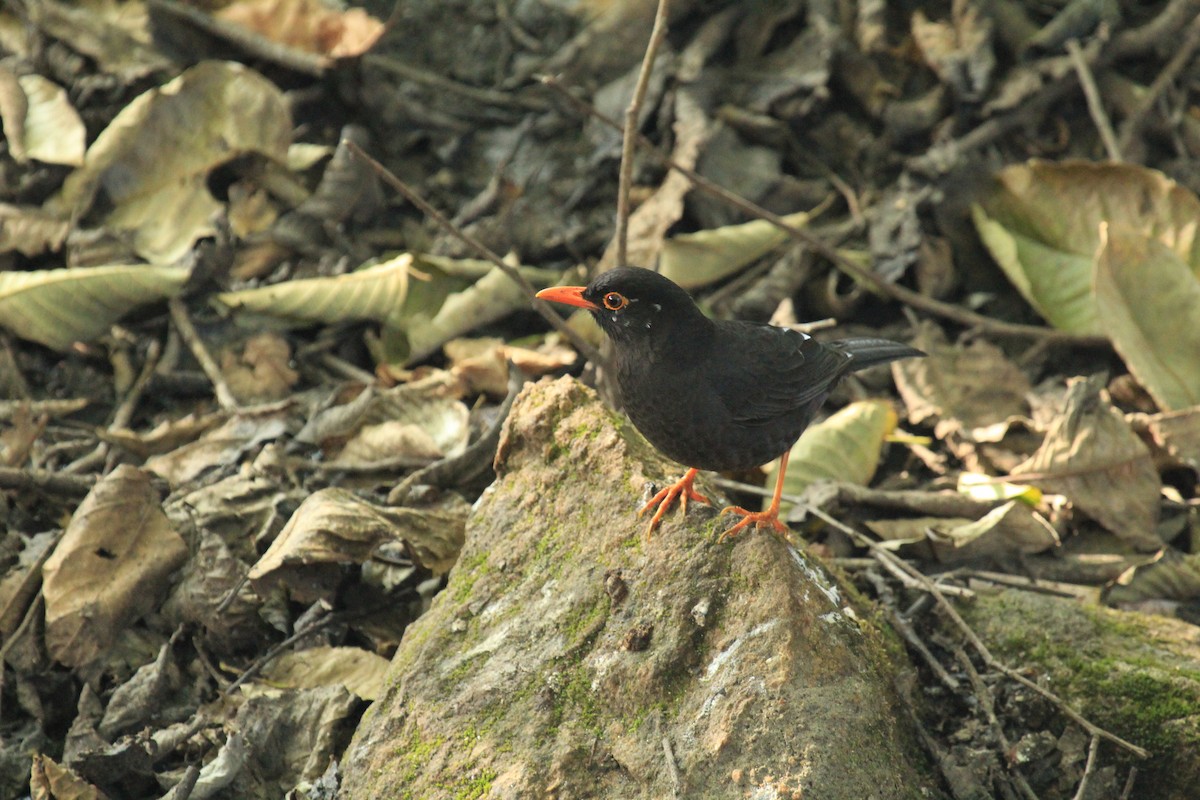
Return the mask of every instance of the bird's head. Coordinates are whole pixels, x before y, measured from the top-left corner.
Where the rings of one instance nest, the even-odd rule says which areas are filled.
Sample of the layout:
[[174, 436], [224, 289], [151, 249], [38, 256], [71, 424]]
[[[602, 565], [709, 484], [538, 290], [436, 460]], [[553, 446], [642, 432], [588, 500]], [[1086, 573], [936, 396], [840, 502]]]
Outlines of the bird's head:
[[667, 278], [647, 269], [635, 267], [621, 267], [601, 273], [587, 286], [565, 286], [549, 288], [536, 293], [538, 298], [588, 309], [608, 336], [618, 345], [652, 346], [656, 343], [679, 342], [682, 335], [695, 335], [707, 328], [708, 321], [685, 290]]

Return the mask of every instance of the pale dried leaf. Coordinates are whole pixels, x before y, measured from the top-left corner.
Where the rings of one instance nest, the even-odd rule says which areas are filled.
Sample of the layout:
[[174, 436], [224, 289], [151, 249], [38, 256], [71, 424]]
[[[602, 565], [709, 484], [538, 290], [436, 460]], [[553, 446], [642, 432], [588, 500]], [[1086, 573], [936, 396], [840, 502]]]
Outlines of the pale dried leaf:
[[321, 686], [340, 685], [362, 699], [375, 700], [382, 690], [389, 660], [357, 647], [341, 647], [319, 646], [283, 654], [264, 669], [264, 679], [272, 685], [288, 688], [315, 688]]
[[231, 309], [251, 311], [298, 324], [327, 323], [333, 324], [361, 319], [384, 321], [404, 308], [412, 284], [417, 282], [411, 276], [413, 256], [404, 254], [393, 259], [340, 276], [294, 280], [263, 287], [219, 294], [215, 299]]
[[1146, 425], [1157, 445], [1164, 448], [1175, 458], [1187, 464], [1193, 469], [1200, 473], [1200, 405], [1189, 409], [1152, 415], [1145, 418]]
[[163, 512], [148, 473], [123, 464], [99, 481], [75, 512], [60, 543], [43, 568], [47, 649], [56, 661], [76, 668], [92, 661], [114, 642], [115, 635], [156, 607], [169, 588], [168, 578], [187, 558], [187, 548]]
[[1039, 553], [1058, 546], [1059, 540], [1055, 529], [1041, 516], [1019, 501], [1010, 501], [994, 509], [978, 519], [935, 517], [908, 518], [866, 521], [867, 526], [893, 549], [916, 545], [928, 550], [939, 561], [950, 564], [979, 559], [1004, 560], [1019, 554]]
[[293, 387], [299, 379], [299, 373], [290, 367], [291, 347], [283, 337], [274, 332], [265, 332], [250, 337], [238, 351], [228, 349], [221, 352], [221, 370], [232, 393], [242, 404], [250, 405], [284, 399], [290, 395]]
[[1097, 308], [1105, 324], [1105, 331], [1130, 370], [1163, 410], [1179, 410], [1200, 404], [1200, 262], [1188, 264], [1164, 244], [1119, 225], [1101, 226], [1101, 250], [1095, 261], [1094, 286]]
[[173, 297], [188, 279], [188, 269], [144, 264], [18, 272], [12, 271], [0, 272], [0, 324], [16, 335], [61, 351], [68, 350], [75, 341], [90, 341], [107, 332], [111, 325], [138, 305]]
[[263, 442], [278, 438], [288, 431], [291, 420], [287, 409], [269, 408], [260, 411], [244, 412], [230, 418], [222, 425], [207, 432], [198, 440], [147, 459], [143, 467], [163, 478], [174, 488], [184, 485], [209, 469], [228, 468], [236, 464], [241, 454]]
[[89, 783], [68, 767], [58, 763], [49, 756], [42, 753], [34, 753], [30, 776], [30, 797], [34, 800], [107, 800], [107, 795], [99, 789]]
[[1165, 549], [1160, 557], [1147, 564], [1133, 567], [1123, 573], [1108, 592], [1106, 598], [1107, 602], [1118, 605], [1134, 604], [1150, 600], [1171, 600], [1186, 601], [1200, 598], [1200, 554], [1183, 554], [1171, 549]]
[[[631, 212], [628, 222], [627, 263], [650, 266], [660, 254], [666, 233], [683, 215], [685, 198], [692, 188], [692, 182], [677, 170], [671, 170], [653, 194]], [[702, 107], [690, 93], [682, 91], [676, 95], [674, 132], [676, 141], [671, 156], [673, 162], [689, 169], [694, 169], [703, 146], [710, 134], [710, 123]], [[615, 263], [616, 249], [613, 241], [601, 257], [597, 270], [602, 271], [621, 265]]]
[[[788, 240], [788, 234], [765, 220], [754, 221], [674, 236], [663, 242], [659, 262], [659, 269], [662, 274], [685, 288], [695, 288], [704, 286], [735, 274], [749, 264], [765, 255]], [[798, 212], [783, 217], [784, 221], [794, 227], [806, 227], [812, 216], [812, 212]]]
[[358, 8], [337, 10], [318, 0], [243, 0], [229, 4], [216, 13], [217, 17], [247, 28], [272, 41], [307, 52], [338, 58], [358, 56], [369, 50], [384, 30], [383, 23]]
[[224, 422], [229, 416], [225, 410], [206, 414], [189, 414], [181, 418], [165, 420], [145, 434], [123, 428], [109, 428], [96, 431], [97, 436], [104, 441], [112, 443], [142, 458], [152, 455], [167, 453], [192, 441], [215, 426]]
[[28, 108], [24, 125], [24, 141], [28, 158], [46, 163], [79, 166], [83, 164], [86, 147], [86, 130], [82, 120], [71, 104], [64, 89], [39, 75], [32, 74], [19, 77], [20, 85], [28, 100]]
[[424, 466], [440, 458], [444, 455], [432, 435], [419, 425], [397, 421], [391, 421], [378, 424], [365, 425], [345, 445], [331, 463], [340, 466], [360, 468], [368, 468], [374, 465], [385, 465], [392, 468]]
[[124, 108], [89, 148], [84, 165], [69, 176], [49, 207], [65, 216], [80, 217], [88, 211], [101, 189], [112, 208], [104, 223], [109, 227], [131, 232], [136, 252], [152, 263], [171, 263], [183, 256], [198, 238], [215, 233], [213, 218], [223, 207], [209, 191], [207, 181], [212, 170], [236, 158], [252, 153], [283, 161], [293, 131], [290, 113], [282, 92], [263, 77], [240, 64], [213, 61], [198, 64], [164, 86], [147, 91]]
[[443, 453], [449, 455], [462, 450], [468, 437], [466, 408], [458, 399], [462, 390], [461, 384], [451, 373], [438, 371], [419, 381], [386, 389], [366, 388], [350, 402], [332, 406], [315, 413], [296, 436], [298, 441], [326, 446], [340, 439], [348, 439], [364, 426], [394, 421], [413, 424], [425, 430]]
[[70, 222], [36, 208], [17, 206], [0, 203], [0, 253], [14, 250], [30, 257], [61, 249], [71, 229]]
[[1200, 229], [1195, 223], [1200, 216], [1200, 198], [1159, 172], [1131, 164], [1067, 161], [1055, 163], [1033, 161], [1007, 168], [998, 173], [996, 191], [973, 210], [976, 227], [992, 255], [1013, 284], [1044, 318], [1060, 329], [1083, 334], [1105, 334], [1108, 327], [1098, 317], [1093, 291], [1093, 265], [1100, 246], [1100, 223], [1120, 224], [1167, 247], [1195, 273], [1200, 267]]

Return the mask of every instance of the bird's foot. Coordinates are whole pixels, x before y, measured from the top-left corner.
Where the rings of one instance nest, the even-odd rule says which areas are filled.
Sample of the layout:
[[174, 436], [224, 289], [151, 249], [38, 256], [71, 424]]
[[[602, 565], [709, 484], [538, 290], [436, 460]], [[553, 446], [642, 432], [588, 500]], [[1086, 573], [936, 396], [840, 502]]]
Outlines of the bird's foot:
[[688, 500], [694, 500], [708, 504], [712, 504], [708, 498], [694, 489], [693, 484], [698, 473], [697, 469], [692, 468], [688, 470], [680, 480], [661, 490], [650, 499], [638, 512], [639, 518], [652, 508], [658, 507], [646, 531], [646, 538], [649, 539], [654, 530], [658, 527], [662, 519], [676, 499], [679, 499], [682, 510], [686, 514]]
[[774, 506], [765, 511], [756, 512], [737, 506], [731, 506], [724, 509], [720, 512], [721, 516], [731, 513], [741, 515], [742, 519], [720, 535], [718, 539], [719, 543], [736, 536], [745, 529], [752, 525], [759, 529], [766, 528], [772, 529], [777, 534], [784, 535], [788, 530], [787, 526], [778, 519], [778, 505]]

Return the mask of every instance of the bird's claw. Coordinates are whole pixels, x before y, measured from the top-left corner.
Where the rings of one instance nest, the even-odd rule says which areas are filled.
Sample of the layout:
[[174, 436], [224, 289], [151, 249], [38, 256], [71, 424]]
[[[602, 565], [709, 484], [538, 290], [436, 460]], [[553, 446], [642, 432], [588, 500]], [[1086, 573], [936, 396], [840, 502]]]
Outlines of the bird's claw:
[[674, 502], [679, 499], [682, 512], [686, 514], [688, 500], [695, 500], [707, 504], [711, 504], [709, 498], [694, 489], [693, 484], [698, 470], [690, 468], [681, 479], [656, 493], [638, 512], [639, 518], [652, 508], [657, 507], [646, 531], [646, 536], [648, 540]]
[[718, 538], [718, 543], [735, 537], [752, 524], [758, 529], [769, 528], [779, 535], [785, 535], [788, 530], [787, 526], [778, 519], [778, 508], [760, 512], [754, 512], [739, 506], [730, 506], [720, 511], [720, 516], [730, 513], [742, 515], [742, 519], [721, 534]]

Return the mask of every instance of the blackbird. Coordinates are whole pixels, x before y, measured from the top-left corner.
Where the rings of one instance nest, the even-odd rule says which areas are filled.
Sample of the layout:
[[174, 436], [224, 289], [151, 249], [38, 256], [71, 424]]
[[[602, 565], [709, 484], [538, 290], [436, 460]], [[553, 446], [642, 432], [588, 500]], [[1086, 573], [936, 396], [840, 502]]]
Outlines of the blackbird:
[[615, 381], [626, 413], [643, 436], [665, 455], [689, 468], [680, 480], [656, 494], [638, 513], [657, 507], [646, 533], [651, 534], [677, 497], [685, 511], [688, 500], [710, 501], [692, 487], [699, 470], [730, 471], [756, 467], [778, 457], [782, 459], [773, 497], [768, 509], [757, 513], [734, 505], [721, 511], [743, 516], [721, 539], [733, 536], [750, 525], [785, 531], [778, 514], [789, 452], [837, 382], [848, 373], [901, 358], [926, 355], [921, 351], [889, 340], [869, 338], [846, 339], [823, 344], [807, 334], [766, 324], [708, 319], [683, 288], [655, 272], [637, 267], [621, 267], [601, 273], [587, 286], [562, 286], [539, 291], [537, 298], [589, 309], [614, 346]]

